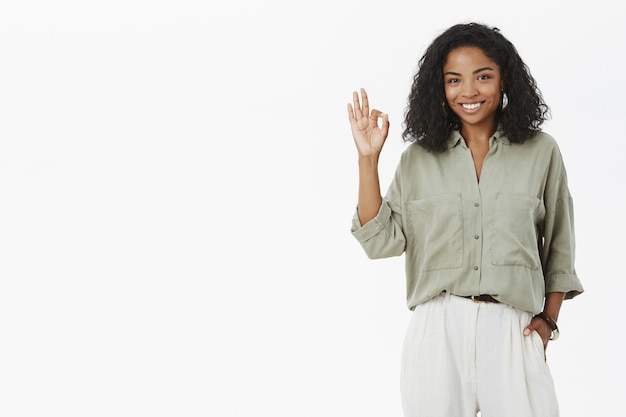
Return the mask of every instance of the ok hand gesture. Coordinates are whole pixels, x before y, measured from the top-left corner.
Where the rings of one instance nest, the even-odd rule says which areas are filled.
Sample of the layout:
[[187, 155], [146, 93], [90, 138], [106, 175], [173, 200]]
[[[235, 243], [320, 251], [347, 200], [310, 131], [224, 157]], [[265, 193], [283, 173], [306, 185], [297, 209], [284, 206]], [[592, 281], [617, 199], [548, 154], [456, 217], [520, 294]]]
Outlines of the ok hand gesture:
[[[354, 140], [358, 150], [359, 156], [368, 157], [373, 156], [378, 158], [388, 134], [389, 126], [388, 115], [375, 109], [369, 110], [369, 104], [367, 95], [365, 89], [360, 89], [361, 95], [361, 101], [357, 92], [353, 92], [353, 105], [348, 102], [348, 115]], [[379, 127], [378, 118], [382, 118], [382, 123]]]

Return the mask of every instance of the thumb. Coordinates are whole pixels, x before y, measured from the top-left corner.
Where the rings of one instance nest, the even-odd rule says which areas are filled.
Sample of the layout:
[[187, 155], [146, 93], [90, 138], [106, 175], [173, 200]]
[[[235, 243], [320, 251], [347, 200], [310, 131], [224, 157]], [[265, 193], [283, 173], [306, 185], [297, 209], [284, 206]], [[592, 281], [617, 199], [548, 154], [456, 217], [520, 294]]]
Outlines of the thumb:
[[381, 129], [384, 136], [386, 137], [388, 134], [390, 124], [389, 119], [389, 117], [387, 113], [383, 113], [381, 114], [382, 118], [382, 125]]
[[532, 332], [536, 330], [535, 326], [532, 322], [527, 326], [526, 326], [523, 332], [524, 336], [528, 336], [532, 334]]

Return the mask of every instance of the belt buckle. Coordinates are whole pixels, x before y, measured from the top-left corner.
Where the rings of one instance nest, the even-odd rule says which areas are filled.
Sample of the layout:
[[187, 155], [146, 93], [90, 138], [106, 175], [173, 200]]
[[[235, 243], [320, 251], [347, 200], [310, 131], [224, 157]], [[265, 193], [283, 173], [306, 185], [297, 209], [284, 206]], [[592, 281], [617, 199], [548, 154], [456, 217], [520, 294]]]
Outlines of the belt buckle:
[[470, 299], [475, 303], [487, 303], [487, 301], [477, 299], [475, 295], [471, 295]]

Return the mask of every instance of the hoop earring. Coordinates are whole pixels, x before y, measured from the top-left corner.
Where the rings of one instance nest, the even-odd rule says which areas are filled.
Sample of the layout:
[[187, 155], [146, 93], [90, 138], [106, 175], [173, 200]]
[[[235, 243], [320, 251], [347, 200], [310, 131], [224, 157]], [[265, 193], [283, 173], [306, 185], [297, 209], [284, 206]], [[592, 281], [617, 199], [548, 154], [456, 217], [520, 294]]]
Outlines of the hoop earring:
[[502, 103], [502, 109], [505, 109], [507, 107], [508, 103], [508, 98], [505, 92], [502, 89], [502, 99], [501, 97]]

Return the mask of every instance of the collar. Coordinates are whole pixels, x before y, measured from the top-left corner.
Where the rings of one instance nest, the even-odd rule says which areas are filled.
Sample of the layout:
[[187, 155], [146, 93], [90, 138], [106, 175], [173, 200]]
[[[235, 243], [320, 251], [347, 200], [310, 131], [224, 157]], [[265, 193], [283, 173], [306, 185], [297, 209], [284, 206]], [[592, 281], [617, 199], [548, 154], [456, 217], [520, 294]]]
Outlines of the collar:
[[[446, 149], [452, 148], [456, 146], [460, 143], [465, 145], [465, 141], [461, 134], [459, 130], [453, 130], [450, 134], [448, 138], [445, 143]], [[497, 141], [503, 144], [510, 145], [511, 143], [500, 128], [498, 128], [490, 140], [490, 146], [492, 146], [496, 140]]]

